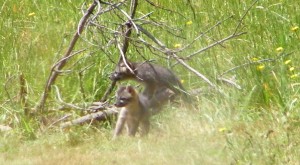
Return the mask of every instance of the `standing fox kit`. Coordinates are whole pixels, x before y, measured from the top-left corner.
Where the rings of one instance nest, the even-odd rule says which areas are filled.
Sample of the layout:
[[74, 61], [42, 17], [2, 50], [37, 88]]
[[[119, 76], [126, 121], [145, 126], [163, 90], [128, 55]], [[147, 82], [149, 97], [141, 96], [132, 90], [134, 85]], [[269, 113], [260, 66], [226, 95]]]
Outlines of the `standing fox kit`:
[[185, 90], [184, 89], [181, 83], [174, 73], [170, 70], [161, 66], [145, 62], [143, 63], [139, 63], [131, 62], [127, 61], [127, 65], [131, 68], [131, 70], [126, 66], [124, 62], [120, 62], [117, 67], [114, 73], [111, 74], [110, 79], [115, 81], [131, 79], [131, 80], [135, 80], [144, 84], [145, 86], [145, 90], [144, 88], [143, 94], [149, 98], [149, 99], [157, 95], [155, 94], [159, 91], [163, 91], [167, 89], [173, 90], [172, 91], [176, 94], [180, 94], [180, 93], [186, 96]]
[[127, 132], [129, 136], [135, 136], [135, 135], [140, 125], [141, 131], [141, 136], [148, 134], [150, 126], [150, 120], [149, 122], [150, 114], [149, 109], [150, 105], [149, 101], [142, 95], [137, 94], [134, 88], [130, 86], [125, 86], [127, 87], [123, 87], [119, 88], [116, 94], [116, 101], [115, 106], [117, 107], [121, 107], [121, 109], [119, 113], [114, 133], [114, 139], [121, 134], [122, 131], [124, 127], [125, 124], [127, 128]]

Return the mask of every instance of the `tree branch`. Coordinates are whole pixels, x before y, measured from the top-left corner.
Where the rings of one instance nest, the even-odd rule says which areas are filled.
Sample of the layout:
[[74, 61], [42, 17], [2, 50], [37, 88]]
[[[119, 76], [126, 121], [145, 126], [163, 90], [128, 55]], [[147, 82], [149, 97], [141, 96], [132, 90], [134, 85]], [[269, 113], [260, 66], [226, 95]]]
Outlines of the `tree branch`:
[[94, 119], [101, 120], [106, 120], [108, 116], [110, 116], [118, 114], [118, 111], [114, 108], [110, 109], [109, 109], [101, 111], [94, 113], [89, 114], [73, 120], [71, 121], [66, 122], [61, 124], [60, 127], [61, 128], [63, 129], [71, 126], [80, 124], [90, 121]]
[[[137, 7], [138, 5], [138, 0], [132, 0], [131, 3], [130, 14], [131, 12], [130, 17], [126, 14], [125, 14], [128, 19], [128, 22], [124, 25], [126, 25], [125, 33], [124, 37], [123, 46], [120, 52], [120, 54], [119, 61], [117, 65], [124, 60], [125, 62], [126, 60], [126, 54], [129, 46], [130, 38], [132, 31], [132, 27], [133, 23], [132, 19], [133, 20], [135, 16]], [[112, 82], [109, 88], [108, 88], [103, 96], [100, 101], [103, 102], [105, 102], [112, 91], [116, 84], [116, 81], [112, 81]], [[131, 69], [130, 67], [127, 68]], [[125, 64], [127, 64], [126, 61]]]

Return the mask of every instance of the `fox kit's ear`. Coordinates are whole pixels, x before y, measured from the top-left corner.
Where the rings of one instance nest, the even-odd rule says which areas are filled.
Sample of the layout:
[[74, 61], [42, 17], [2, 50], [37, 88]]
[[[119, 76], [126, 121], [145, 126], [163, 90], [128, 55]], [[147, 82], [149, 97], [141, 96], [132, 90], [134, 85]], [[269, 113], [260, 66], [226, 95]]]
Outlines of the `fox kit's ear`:
[[127, 86], [127, 90], [130, 94], [135, 95], [136, 93], [133, 87], [131, 86]]

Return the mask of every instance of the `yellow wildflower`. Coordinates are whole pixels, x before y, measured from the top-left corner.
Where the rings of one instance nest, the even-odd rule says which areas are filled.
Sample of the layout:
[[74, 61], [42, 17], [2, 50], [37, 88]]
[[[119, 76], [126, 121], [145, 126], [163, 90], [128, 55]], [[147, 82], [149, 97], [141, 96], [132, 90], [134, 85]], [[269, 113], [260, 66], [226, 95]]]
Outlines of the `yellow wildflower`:
[[297, 26], [293, 26], [291, 29], [291, 31], [295, 32], [300, 28]]
[[175, 48], [179, 48], [183, 45], [179, 44], [175, 44], [174, 46]]
[[254, 62], [258, 61], [259, 59], [255, 57], [254, 56], [251, 60]]
[[283, 47], [279, 47], [277, 48], [276, 49], [277, 52], [282, 52], [284, 50]]
[[218, 131], [220, 132], [224, 132], [227, 131], [227, 128], [223, 127], [221, 129], [220, 127]]
[[182, 79], [180, 81], [182, 84], [186, 81]]
[[287, 60], [283, 63], [286, 65], [290, 63], [291, 61], [292, 60]]
[[261, 64], [259, 65], [255, 68], [259, 71], [260, 71], [264, 70], [265, 66], [264, 64]]
[[291, 67], [290, 66], [289, 71], [294, 71], [295, 69], [295, 67]]
[[34, 16], [35, 16], [35, 12], [30, 13], [28, 15], [29, 17]]
[[298, 77], [298, 74], [294, 74], [289, 77], [293, 79]]
[[185, 25], [190, 25], [194, 22], [191, 21], [189, 21], [185, 23], [187, 24]]

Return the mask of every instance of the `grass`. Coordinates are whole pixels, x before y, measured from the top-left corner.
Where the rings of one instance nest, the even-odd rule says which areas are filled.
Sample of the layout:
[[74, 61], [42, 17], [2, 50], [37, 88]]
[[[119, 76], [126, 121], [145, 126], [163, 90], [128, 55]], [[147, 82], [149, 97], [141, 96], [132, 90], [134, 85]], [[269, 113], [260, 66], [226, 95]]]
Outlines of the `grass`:
[[[134, 138], [122, 137], [117, 141], [111, 141], [113, 126], [106, 123], [102, 124], [76, 126], [63, 131], [56, 127], [47, 129], [41, 122], [40, 118], [30, 118], [24, 114], [24, 105], [20, 97], [20, 87], [19, 76], [24, 75], [27, 93], [28, 107], [33, 108], [40, 99], [50, 68], [64, 53], [81, 17], [80, 8], [82, 2], [65, 1], [61, 2], [24, 0], [4, 0], [0, 5], [0, 17], [4, 19], [0, 23], [0, 69], [2, 86], [0, 92], [0, 125], [10, 125], [13, 129], [7, 132], [0, 132], [0, 164], [197, 164], [299, 164], [300, 143], [299, 80], [299, 30], [300, 14], [297, 0], [287, 2], [271, 0], [261, 0], [250, 10], [242, 24], [243, 29], [247, 34], [204, 52], [196, 56], [187, 63], [205, 75], [222, 89], [223, 95], [209, 89], [208, 85], [178, 65], [172, 68], [184, 82], [184, 86], [190, 90], [201, 88], [205, 89], [197, 98], [197, 109], [191, 109], [179, 106], [166, 106], [165, 111], [152, 118], [150, 135], [146, 138]], [[182, 29], [176, 32], [181, 38], [175, 37], [150, 25], [144, 25], [147, 29], [158, 36], [169, 47], [174, 48], [176, 44], [185, 45], [191, 42], [195, 36], [215, 25], [219, 21], [231, 17], [207, 34], [210, 38], [204, 36], [185, 52], [178, 55], [185, 56], [213, 42], [231, 34], [234, 30], [240, 18], [250, 5], [250, 2], [230, 1], [201, 1], [192, 1], [197, 13], [194, 19], [187, 1], [175, 1], [171, 3], [164, 1], [152, 1], [167, 8], [182, 12], [184, 16], [174, 15], [164, 10], [156, 10], [151, 17]], [[107, 76], [115, 67], [97, 46], [89, 45], [86, 40], [102, 43], [100, 33], [87, 33], [77, 42], [76, 49], [88, 48], [88, 50], [69, 61], [65, 69], [72, 71], [59, 77], [55, 85], [59, 88], [64, 101], [72, 103], [92, 102], [99, 99], [109, 83]], [[57, 111], [60, 106], [54, 91], [48, 101], [47, 108], [55, 113], [42, 115], [51, 122], [60, 115], [71, 113], [75, 119], [81, 113], [75, 110]], [[214, 80], [221, 74], [230, 69], [246, 63], [253, 63], [224, 74], [225, 78], [234, 78], [243, 89], [239, 90]], [[142, 52], [145, 57], [157, 60], [156, 62], [166, 66], [170, 63], [153, 55], [148, 49], [142, 48]], [[150, 5], [141, 2], [138, 16], [154, 10]], [[130, 48], [130, 59], [142, 60], [135, 49]], [[79, 75], [83, 69], [84, 94], [81, 93]], [[110, 49], [113, 59], [117, 59], [117, 50]], [[257, 62], [264, 59], [276, 59], [275, 61]], [[108, 24], [111, 18], [103, 18], [103, 22]], [[88, 69], [84, 70], [85, 66], [92, 66]]]

